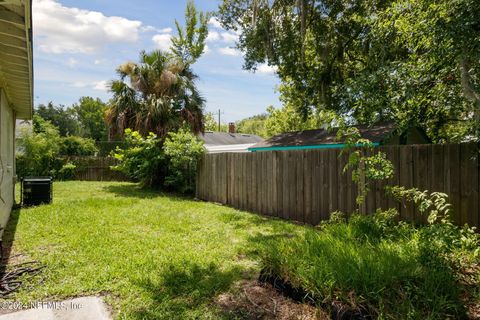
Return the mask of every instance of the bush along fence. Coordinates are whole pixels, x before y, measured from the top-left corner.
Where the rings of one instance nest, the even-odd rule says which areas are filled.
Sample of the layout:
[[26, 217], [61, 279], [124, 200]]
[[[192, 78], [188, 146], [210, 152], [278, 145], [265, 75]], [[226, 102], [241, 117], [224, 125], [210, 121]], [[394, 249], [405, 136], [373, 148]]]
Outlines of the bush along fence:
[[437, 145], [382, 146], [373, 151], [383, 151], [394, 166], [394, 176], [388, 180], [371, 182], [369, 192], [360, 208], [356, 202], [359, 191], [357, 184], [352, 181], [351, 172], [342, 172], [348, 160], [348, 154], [339, 149], [324, 149], [243, 153], [205, 154], [201, 160], [198, 170], [196, 194], [197, 198], [229, 205], [239, 209], [252, 211], [262, 214], [316, 225], [323, 220], [327, 220], [332, 212], [339, 211], [350, 213], [358, 209], [363, 213], [374, 213], [377, 209], [397, 208], [400, 219], [426, 223], [426, 219], [412, 203], [400, 202], [385, 193], [385, 186], [399, 186], [446, 193], [452, 206], [452, 216], [456, 224], [465, 224], [480, 227], [479, 196], [479, 171], [478, 148], [477, 144], [448, 144]]
[[126, 181], [130, 180], [121, 172], [110, 169], [110, 167], [119, 163], [114, 157], [86, 157], [82, 156], [80, 157], [72, 157], [64, 158], [65, 162], [73, 164], [72, 172], [69, 178], [74, 180], [95, 181]]

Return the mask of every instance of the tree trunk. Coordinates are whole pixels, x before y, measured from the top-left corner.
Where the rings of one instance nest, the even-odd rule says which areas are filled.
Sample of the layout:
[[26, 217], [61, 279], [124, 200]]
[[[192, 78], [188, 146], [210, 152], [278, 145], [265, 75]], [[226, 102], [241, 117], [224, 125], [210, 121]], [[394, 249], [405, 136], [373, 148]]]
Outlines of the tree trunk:
[[460, 66], [459, 64], [461, 75], [461, 83], [463, 90], [465, 96], [474, 103], [474, 120], [478, 123], [480, 120], [480, 94], [475, 89], [471, 77], [469, 73], [469, 64], [466, 57], [462, 57], [460, 61]]

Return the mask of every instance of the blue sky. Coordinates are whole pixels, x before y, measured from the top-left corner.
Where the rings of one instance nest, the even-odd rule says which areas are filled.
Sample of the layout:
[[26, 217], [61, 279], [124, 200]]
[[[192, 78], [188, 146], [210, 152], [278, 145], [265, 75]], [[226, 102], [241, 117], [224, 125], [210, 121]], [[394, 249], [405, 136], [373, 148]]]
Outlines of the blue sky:
[[[34, 40], [35, 105], [52, 101], [56, 104], [70, 105], [85, 95], [98, 97], [105, 101], [111, 98], [106, 86], [109, 81], [116, 78], [115, 67], [126, 61], [137, 61], [140, 50], [167, 49], [170, 36], [175, 34], [174, 19], [184, 22], [184, 11], [187, 1], [148, 0], [136, 1], [87, 0], [82, 1], [62, 0], [33, 0]], [[224, 123], [264, 112], [268, 105], [280, 106], [275, 88], [279, 81], [271, 67], [261, 65], [255, 74], [242, 69], [243, 58], [240, 52], [233, 48], [237, 34], [222, 29], [214, 18], [210, 20], [209, 25], [210, 34], [207, 43], [207, 51], [192, 68], [199, 75], [198, 86], [207, 101], [205, 110], [212, 111], [222, 110]], [[199, 10], [215, 11], [220, 1], [209, 0], [198, 0], [194, 2]]]

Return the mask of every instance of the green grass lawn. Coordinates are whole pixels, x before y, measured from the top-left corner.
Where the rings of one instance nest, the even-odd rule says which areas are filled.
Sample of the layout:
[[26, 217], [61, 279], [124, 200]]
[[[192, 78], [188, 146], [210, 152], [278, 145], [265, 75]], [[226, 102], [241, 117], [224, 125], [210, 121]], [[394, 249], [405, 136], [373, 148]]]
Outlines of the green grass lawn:
[[21, 253], [46, 265], [44, 281], [22, 289], [13, 299], [26, 302], [34, 300], [52, 301], [69, 297], [102, 294], [118, 319], [145, 319], [230, 318], [235, 315], [223, 314], [213, 301], [220, 293], [229, 291], [236, 280], [258, 276], [259, 266], [256, 254], [258, 248], [269, 239], [287, 237], [306, 228], [286, 222], [266, 218], [218, 205], [151, 191], [140, 190], [135, 184], [112, 182], [54, 182], [54, 204], [14, 211], [5, 238], [14, 239], [12, 254]]

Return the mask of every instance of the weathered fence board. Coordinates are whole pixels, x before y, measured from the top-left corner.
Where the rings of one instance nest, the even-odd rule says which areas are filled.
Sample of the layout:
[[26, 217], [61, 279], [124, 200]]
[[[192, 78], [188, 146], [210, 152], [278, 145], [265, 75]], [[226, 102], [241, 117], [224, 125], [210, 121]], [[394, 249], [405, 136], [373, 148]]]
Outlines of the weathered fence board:
[[129, 179], [122, 173], [118, 171], [111, 170], [110, 167], [115, 165], [118, 163], [116, 159], [111, 157], [68, 157], [68, 161], [72, 162], [77, 166], [75, 170], [74, 180], [93, 181], [128, 181]]
[[384, 189], [386, 185], [397, 185], [447, 193], [453, 208], [453, 218], [456, 223], [480, 227], [479, 181], [480, 177], [479, 169], [478, 148], [477, 144], [449, 144], [441, 145], [385, 146], [377, 148], [385, 153], [394, 166], [394, 176], [387, 181], [378, 182], [370, 184], [370, 191], [362, 208], [358, 208], [356, 201], [358, 186], [352, 181], [350, 169], [344, 174], [344, 168], [348, 160], [348, 154], [342, 154], [340, 149], [326, 149], [225, 154], [206, 154], [199, 165], [197, 180], [197, 197], [201, 199], [230, 205], [237, 208], [277, 217], [313, 224], [329, 218], [330, 213], [338, 210], [349, 213], [359, 210], [366, 213], [372, 213], [378, 208], [398, 208], [401, 219], [425, 223], [426, 219], [412, 203], [400, 203], [385, 194]]

